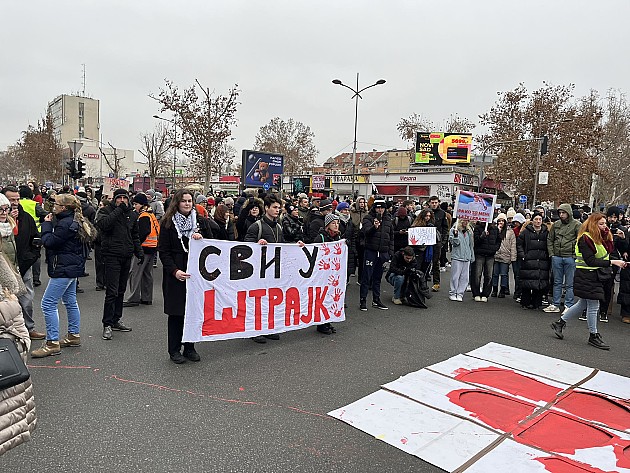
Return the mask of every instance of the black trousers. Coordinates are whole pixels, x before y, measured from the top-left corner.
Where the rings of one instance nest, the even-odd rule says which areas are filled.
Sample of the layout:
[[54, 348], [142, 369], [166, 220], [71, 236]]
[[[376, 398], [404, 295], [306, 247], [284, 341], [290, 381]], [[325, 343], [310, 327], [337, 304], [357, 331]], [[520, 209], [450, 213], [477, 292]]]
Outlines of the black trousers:
[[96, 274], [96, 287], [105, 287], [105, 266], [101, 252], [101, 244], [94, 244], [94, 258]]
[[356, 249], [357, 249], [356, 263], [355, 266], [357, 270], [357, 281], [361, 283], [362, 278], [365, 247], [357, 245]]
[[184, 352], [194, 350], [194, 343], [182, 343], [184, 323], [184, 316], [168, 315], [168, 351], [169, 355], [181, 352], [182, 344], [184, 348]]
[[104, 326], [112, 326], [118, 322], [122, 317], [123, 307], [123, 301], [132, 262], [135, 258], [131, 257], [116, 257], [107, 255], [102, 258], [106, 267], [105, 278], [105, 286], [106, 290], [103, 313], [102, 322]]
[[531, 289], [524, 289], [523, 287], [522, 291], [521, 302], [521, 306], [525, 307], [533, 305], [535, 309], [542, 307], [542, 299], [544, 294], [546, 294], [547, 290], [546, 288], [541, 290]]
[[437, 242], [433, 247], [433, 254], [432, 263], [433, 265], [432, 270], [432, 274], [433, 284], [440, 284], [440, 260], [443, 242]]

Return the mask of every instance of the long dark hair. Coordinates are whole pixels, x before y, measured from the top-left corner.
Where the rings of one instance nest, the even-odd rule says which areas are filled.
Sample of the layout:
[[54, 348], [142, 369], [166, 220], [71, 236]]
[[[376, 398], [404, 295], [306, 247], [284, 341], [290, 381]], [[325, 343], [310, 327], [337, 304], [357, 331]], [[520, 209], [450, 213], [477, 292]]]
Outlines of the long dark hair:
[[[175, 214], [179, 209], [179, 205], [183, 199], [183, 196], [187, 194], [194, 198], [194, 192], [190, 190], [186, 189], [181, 189], [176, 191], [174, 195], [172, 196], [170, 204], [163, 217], [162, 221], [165, 228], [170, 228], [172, 224], [172, 219]], [[193, 203], [193, 210], [195, 210], [194, 207], [194, 200]]]
[[[431, 209], [423, 209], [416, 218], [412, 224], [412, 227], [435, 226], [435, 222], [434, 213]], [[430, 220], [427, 222], [424, 220], [427, 215], [431, 216]]]

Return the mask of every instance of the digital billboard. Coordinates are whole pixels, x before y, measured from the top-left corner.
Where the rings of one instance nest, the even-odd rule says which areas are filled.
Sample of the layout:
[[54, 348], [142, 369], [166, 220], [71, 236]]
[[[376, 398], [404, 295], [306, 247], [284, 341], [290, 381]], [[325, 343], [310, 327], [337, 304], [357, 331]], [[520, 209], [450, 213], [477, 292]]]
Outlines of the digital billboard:
[[262, 187], [266, 189], [274, 187], [279, 189], [282, 183], [283, 165], [284, 156], [280, 154], [269, 153], [247, 150], [243, 150], [242, 155], [243, 185], [246, 187]]
[[472, 141], [472, 134], [464, 133], [422, 132], [417, 132], [416, 137], [416, 141], [415, 164], [445, 165], [469, 164], [470, 160]]

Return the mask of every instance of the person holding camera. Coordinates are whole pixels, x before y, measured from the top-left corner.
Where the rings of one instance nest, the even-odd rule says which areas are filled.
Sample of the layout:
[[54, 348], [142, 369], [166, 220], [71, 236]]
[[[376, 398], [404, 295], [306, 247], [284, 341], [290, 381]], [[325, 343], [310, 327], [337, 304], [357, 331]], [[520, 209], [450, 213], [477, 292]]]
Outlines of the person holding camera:
[[113, 194], [113, 198], [109, 205], [101, 210], [96, 221], [96, 225], [100, 233], [101, 243], [101, 255], [106, 268], [105, 279], [106, 292], [105, 296], [102, 321], [104, 327], [102, 336], [103, 340], [112, 340], [112, 330], [127, 332], [132, 330], [122, 323], [124, 296], [132, 262], [132, 256], [136, 256], [138, 265], [144, 263], [144, 256], [139, 237], [138, 214], [132, 210], [129, 204], [129, 192], [124, 189], [116, 189]]

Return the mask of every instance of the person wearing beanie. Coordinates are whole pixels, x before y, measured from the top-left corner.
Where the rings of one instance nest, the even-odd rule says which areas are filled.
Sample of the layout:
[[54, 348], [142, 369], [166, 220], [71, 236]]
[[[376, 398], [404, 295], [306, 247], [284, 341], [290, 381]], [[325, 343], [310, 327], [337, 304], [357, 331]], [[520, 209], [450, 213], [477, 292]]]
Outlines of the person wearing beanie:
[[559, 218], [551, 225], [547, 242], [548, 252], [551, 258], [553, 277], [553, 303], [542, 310], [548, 313], [560, 313], [562, 310], [560, 306], [564, 286], [566, 290], [564, 304], [565, 308], [571, 307], [574, 303], [573, 281], [576, 267], [575, 258], [575, 247], [581, 222], [574, 219], [571, 204], [560, 204], [557, 213]]
[[408, 215], [408, 211], [406, 207], [401, 205], [397, 211], [394, 220], [394, 252], [397, 252], [404, 247], [408, 246], [408, 230], [411, 226], [410, 218], [409, 220]]
[[512, 222], [512, 220], [516, 214], [515, 208], [511, 207], [507, 210], [506, 214], [507, 222], [508, 224]]
[[133, 255], [137, 258], [137, 264], [142, 264], [145, 258], [139, 237], [138, 216], [130, 207], [129, 194], [125, 189], [118, 189], [113, 193], [113, 198], [107, 207], [100, 208], [96, 224], [100, 234], [102, 262], [107, 269], [105, 273], [105, 297], [102, 316], [103, 330], [102, 336], [103, 340], [112, 340], [112, 331], [128, 332], [132, 329], [122, 323], [124, 296], [131, 267]]
[[[334, 213], [327, 213], [324, 218], [324, 226], [320, 229], [318, 234], [312, 243], [322, 243], [335, 242], [340, 240], [340, 232], [339, 230], [340, 216]], [[317, 325], [317, 332], [327, 335], [329, 335], [337, 332], [331, 323], [325, 323], [323, 324]]]
[[304, 241], [303, 220], [299, 213], [298, 207], [288, 202], [285, 206], [286, 213], [282, 220], [283, 233], [284, 241], [288, 243], [296, 243], [300, 241]]
[[313, 243], [318, 236], [321, 228], [325, 226], [325, 216], [333, 212], [332, 203], [329, 199], [325, 199], [318, 202], [319, 206], [314, 206], [309, 213], [308, 221], [308, 225], [305, 230], [305, 243]]
[[199, 194], [195, 199], [195, 209], [197, 214], [205, 218], [209, 217], [211, 211], [214, 210], [214, 199], [212, 199], [212, 205], [209, 209], [207, 203], [210, 198], [206, 198], [203, 194]]
[[126, 301], [123, 303], [123, 307], [134, 307], [141, 304], [146, 305], [151, 305], [153, 298], [153, 264], [157, 250], [157, 246], [159, 234], [159, 223], [150, 206], [146, 195], [142, 193], [137, 193], [133, 199], [133, 207], [135, 212], [138, 216], [138, 224], [139, 238], [145, 257], [144, 261], [140, 264], [132, 265], [129, 284], [129, 294]]
[[[516, 237], [513, 230], [508, 223], [506, 214], [500, 213], [497, 217], [496, 222], [500, 243], [499, 248], [495, 254], [494, 264], [492, 278], [492, 288], [491, 297], [505, 298], [505, 296], [510, 294], [509, 287], [509, 266], [516, 261], [517, 257]], [[499, 288], [499, 282], [501, 287]]]

